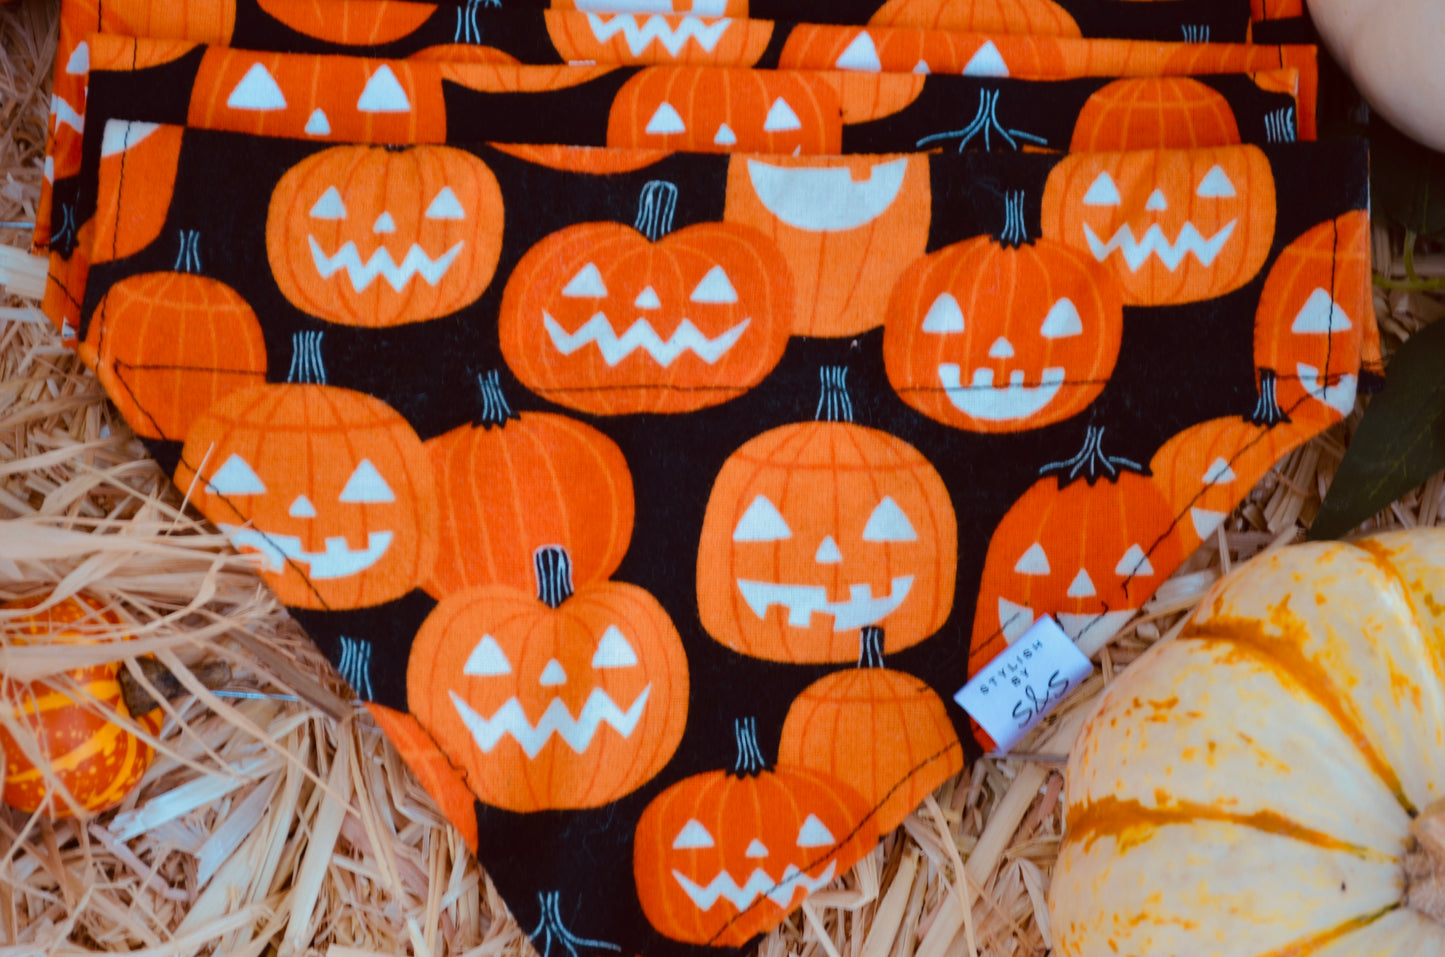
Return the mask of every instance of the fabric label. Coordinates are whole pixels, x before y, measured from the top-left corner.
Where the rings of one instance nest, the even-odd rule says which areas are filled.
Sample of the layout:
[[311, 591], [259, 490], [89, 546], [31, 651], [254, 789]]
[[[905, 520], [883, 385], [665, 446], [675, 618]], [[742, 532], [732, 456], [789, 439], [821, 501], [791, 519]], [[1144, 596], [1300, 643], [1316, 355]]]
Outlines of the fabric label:
[[1041, 617], [1016, 641], [991, 661], [954, 696], [955, 700], [993, 739], [999, 752], [1007, 752], [1076, 688], [1092, 674], [1093, 666], [1051, 616]]

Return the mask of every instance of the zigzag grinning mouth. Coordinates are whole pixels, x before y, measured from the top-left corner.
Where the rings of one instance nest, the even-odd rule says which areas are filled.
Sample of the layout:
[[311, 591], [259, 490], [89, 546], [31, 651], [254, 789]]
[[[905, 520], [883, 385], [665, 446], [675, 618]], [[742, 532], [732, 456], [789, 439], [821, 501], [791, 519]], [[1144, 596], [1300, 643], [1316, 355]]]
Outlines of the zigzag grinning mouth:
[[314, 264], [321, 278], [328, 279], [339, 270], [345, 269], [354, 290], [360, 292], [366, 290], [379, 275], [398, 293], [413, 278], [419, 274], [429, 285], [435, 286], [445, 274], [464, 246], [461, 240], [436, 259], [430, 257], [414, 242], [400, 263], [395, 262], [386, 247], [380, 245], [366, 261], [362, 260], [354, 242], [348, 241], [331, 256], [326, 255], [315, 238], [308, 236]]
[[569, 333], [548, 313], [543, 311], [543, 322], [553, 344], [562, 355], [569, 355], [591, 344], [596, 344], [608, 366], [614, 366], [639, 349], [650, 355], [659, 365], [666, 367], [685, 352], [693, 352], [709, 365], [714, 364], [738, 342], [750, 324], [751, 319], [745, 319], [712, 339], [708, 338], [687, 318], [682, 319], [669, 339], [663, 340], [646, 319], [638, 319], [619, 337], [604, 312], [598, 312], [573, 333]]
[[621, 32], [632, 55], [639, 55], [656, 39], [673, 57], [677, 56], [690, 39], [707, 52], [712, 52], [718, 41], [730, 26], [730, 20], [724, 18], [709, 22], [692, 15], [679, 19], [675, 29], [664, 15], [650, 15], [639, 24], [637, 16], [632, 14], [618, 14], [606, 18], [590, 11], [586, 17], [598, 43], [605, 43]]
[[788, 908], [792, 902], [797, 890], [803, 889], [806, 896], [829, 884], [835, 875], [836, 862], [831, 860], [824, 872], [817, 878], [811, 878], [794, 864], [788, 864], [781, 879], [776, 881], [762, 868], [756, 868], [741, 887], [727, 870], [722, 870], [705, 886], [696, 883], [677, 870], [672, 871], [674, 877], [700, 911], [707, 912], [721, 899], [725, 899], [740, 912], [745, 911], [758, 897], [765, 896], [779, 907]]
[[529, 721], [519, 700], [514, 696], [501, 706], [490, 719], [483, 717], [453, 691], [449, 692], [453, 704], [477, 745], [484, 752], [490, 752], [504, 736], [511, 735], [531, 760], [537, 756], [553, 735], [560, 737], [576, 753], [581, 754], [590, 746], [600, 726], [608, 723], [624, 738], [630, 737], [641, 717], [650, 693], [650, 683], [641, 692], [626, 711], [622, 710], [603, 689], [594, 688], [577, 716], [573, 716], [560, 698], [553, 698], [535, 725]]
[[1175, 270], [1187, 254], [1192, 252], [1203, 266], [1210, 266], [1228, 240], [1238, 220], [1233, 220], [1206, 241], [1193, 223], [1186, 223], [1173, 243], [1167, 240], [1158, 224], [1151, 225], [1142, 238], [1136, 241], [1131, 228], [1127, 224], [1121, 225], [1108, 242], [1101, 241], [1086, 223], [1083, 228], [1090, 251], [1099, 262], [1103, 262], [1116, 250], [1121, 252], [1131, 271], [1137, 272], [1153, 254], [1171, 271]]

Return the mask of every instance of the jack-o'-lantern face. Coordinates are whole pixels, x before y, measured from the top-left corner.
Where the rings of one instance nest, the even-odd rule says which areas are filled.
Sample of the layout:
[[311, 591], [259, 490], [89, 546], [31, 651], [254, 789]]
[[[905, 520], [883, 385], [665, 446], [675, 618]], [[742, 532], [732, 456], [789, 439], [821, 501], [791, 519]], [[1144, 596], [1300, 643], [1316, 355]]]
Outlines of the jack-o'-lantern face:
[[755, 725], [749, 720], [738, 722], [739, 757], [733, 773], [719, 770], [692, 776], [668, 788], [648, 805], [639, 820], [634, 841], [634, 873], [639, 901], [652, 927], [671, 939], [714, 946], [739, 945], [776, 924], [806, 896], [829, 883], [873, 847], [878, 833], [866, 801], [843, 782], [806, 768], [780, 766], [766, 771], [756, 741]]
[[794, 335], [835, 337], [859, 334], [881, 323], [890, 293], [899, 275], [926, 251], [932, 205], [926, 156], [912, 155], [895, 157], [853, 156], [773, 157], [766, 161], [746, 156], [735, 157], [729, 166], [724, 219], [753, 227], [773, 239], [794, 276]]
[[714, 639], [744, 654], [774, 660], [801, 662], [852, 661], [862, 627], [876, 625], [885, 628], [887, 652], [906, 648], [934, 634], [951, 609], [956, 559], [956, 523], [949, 495], [935, 469], [916, 449], [895, 437], [848, 422], [815, 422], [777, 427], [744, 444], [722, 467], [708, 502], [698, 554], [698, 601], [703, 625]]
[[1044, 478], [1029, 489], [1009, 510], [990, 540], [975, 616], [969, 668], [973, 674], [1045, 614], [1052, 615], [1087, 655], [1093, 653], [1128, 621], [1185, 556], [1177, 539], [1168, 536], [1176, 517], [1161, 491], [1145, 475], [1123, 470], [1116, 481], [1102, 479], [1092, 486], [1081, 479], [1061, 489], [1055, 477]]
[[774, 26], [767, 20], [718, 18], [656, 13], [570, 12], [552, 10], [545, 13], [546, 28], [559, 55], [566, 61], [621, 64], [640, 63], [714, 64], [743, 67], [754, 65], [766, 49]]
[[895, 288], [885, 325], [884, 354], [889, 380], [905, 402], [932, 418], [970, 431], [1003, 432], [1049, 425], [1082, 411], [1102, 392], [1114, 367], [1122, 335], [1122, 298], [1114, 277], [1088, 255], [1051, 241], [1008, 247], [986, 236], [951, 245], [922, 259], [903, 274]]
[[616, 93], [609, 116], [607, 146], [617, 148], [658, 148], [687, 151], [828, 154], [842, 153], [842, 111], [837, 90], [821, 76], [794, 72], [711, 68], [669, 67], [641, 70]]
[[619, 223], [585, 223], [559, 230], [529, 250], [513, 271], [503, 297], [498, 329], [503, 353], [515, 374], [530, 388], [561, 404], [597, 414], [691, 411], [733, 399], [761, 381], [781, 358], [791, 330], [792, 281], [774, 245], [755, 230], [729, 223], [699, 223], [669, 234], [676, 187], [656, 180], [645, 187], [636, 230]]
[[1114, 270], [1123, 289], [1126, 305], [1158, 305], [1190, 302], [1216, 297], [1245, 285], [1262, 267], [1273, 240], [1276, 211], [1274, 182], [1267, 157], [1254, 145], [1182, 151], [1155, 151], [1065, 156], [1049, 174], [1043, 199], [1041, 218], [1043, 235], [1085, 252]]
[[1269, 270], [1256, 311], [1254, 339], [1255, 360], [1263, 388], [1266, 371], [1272, 374], [1274, 395], [1268, 397], [1280, 412], [1262, 407], [1261, 420], [1278, 421], [1281, 417], [1330, 422], [1347, 416], [1354, 408], [1360, 366], [1367, 342], [1375, 333], [1368, 238], [1368, 213], [1355, 210], [1311, 228], [1284, 249]]
[[308, 384], [260, 386], [229, 394], [192, 423], [175, 477], [178, 486], [191, 489], [191, 501], [227, 535], [238, 550], [258, 556], [260, 574], [286, 605], [326, 610], [366, 607], [398, 598], [415, 588], [435, 556], [435, 496], [428, 456], [411, 426], [387, 404], [369, 395], [335, 387]]
[[434, 64], [359, 58], [327, 57], [245, 51], [212, 46], [205, 51], [192, 88], [187, 124], [194, 127], [316, 140], [396, 144], [445, 142], [446, 122], [439, 70]]
[[306, 313], [346, 325], [380, 328], [447, 315], [475, 301], [490, 283], [499, 257], [503, 224], [503, 202], [496, 178], [478, 157], [446, 146], [420, 146], [402, 150], [381, 147], [347, 146], [329, 149], [303, 160], [284, 175], [273, 192], [267, 219], [267, 254], [278, 286], [289, 301]]
[[537, 597], [507, 586], [487, 586], [461, 592], [439, 605], [416, 636], [408, 668], [408, 699], [410, 711], [452, 756], [473, 792], [485, 803], [517, 811], [595, 807], [620, 798], [653, 777], [674, 753], [686, 722], [688, 669], [681, 641], [665, 610], [643, 589], [620, 583], [597, 583], [569, 592], [570, 568], [564, 575], [544, 548], [537, 559], [542, 583]]

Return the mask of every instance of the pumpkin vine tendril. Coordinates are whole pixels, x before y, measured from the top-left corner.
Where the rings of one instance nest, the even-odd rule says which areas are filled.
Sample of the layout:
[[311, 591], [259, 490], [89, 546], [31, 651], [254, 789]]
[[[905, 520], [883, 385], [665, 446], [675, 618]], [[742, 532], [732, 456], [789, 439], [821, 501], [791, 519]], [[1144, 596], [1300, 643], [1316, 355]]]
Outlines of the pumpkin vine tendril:
[[560, 892], [538, 893], [541, 915], [538, 926], [528, 935], [543, 957], [551, 957], [554, 939], [570, 957], [578, 957], [579, 948], [620, 952], [621, 948], [617, 945], [604, 941], [578, 937], [567, 928], [561, 917], [559, 905]]
[[1103, 452], [1102, 441], [1104, 426], [1087, 426], [1084, 444], [1078, 453], [1067, 459], [1046, 464], [1039, 469], [1040, 476], [1058, 476], [1060, 488], [1082, 477], [1091, 487], [1102, 477], [1106, 476], [1112, 481], [1117, 481], [1124, 469], [1148, 476], [1150, 471], [1139, 462], [1120, 456], [1113, 456]]

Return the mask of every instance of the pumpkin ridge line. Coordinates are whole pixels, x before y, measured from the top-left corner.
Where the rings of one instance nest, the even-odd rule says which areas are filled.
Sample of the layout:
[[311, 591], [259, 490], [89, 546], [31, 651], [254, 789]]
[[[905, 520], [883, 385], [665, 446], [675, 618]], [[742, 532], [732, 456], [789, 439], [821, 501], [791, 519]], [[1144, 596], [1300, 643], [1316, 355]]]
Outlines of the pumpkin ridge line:
[[[1360, 549], [1368, 554], [1373, 564], [1396, 583], [1405, 599], [1415, 623], [1421, 622], [1430, 617], [1422, 613], [1415, 599], [1415, 593], [1401, 571], [1389, 558], [1390, 552], [1375, 539], [1365, 539], [1349, 544], [1354, 548]], [[1433, 676], [1445, 687], [1445, 654], [1431, 654], [1435, 668]], [[1420, 636], [1427, 652], [1434, 652], [1437, 648], [1437, 643], [1429, 641], [1423, 633], [1422, 628]]]

